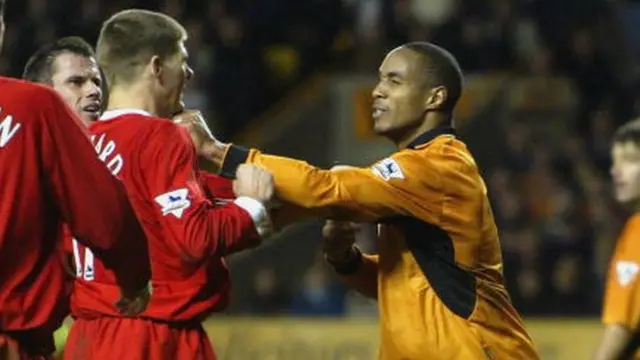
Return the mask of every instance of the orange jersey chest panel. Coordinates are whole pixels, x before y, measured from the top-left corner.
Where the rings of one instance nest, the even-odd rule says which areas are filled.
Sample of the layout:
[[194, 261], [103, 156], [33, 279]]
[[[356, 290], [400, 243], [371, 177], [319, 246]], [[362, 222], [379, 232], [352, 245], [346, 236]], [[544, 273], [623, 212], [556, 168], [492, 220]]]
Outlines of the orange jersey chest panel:
[[[436, 205], [422, 211], [418, 206], [411, 214], [381, 219], [380, 226], [378, 299], [380, 304], [382, 338], [381, 359], [537, 359], [538, 355], [520, 317], [513, 307], [504, 285], [501, 252], [496, 228], [483, 181], [471, 156], [464, 145], [452, 137], [442, 136], [411, 152], [415, 162], [436, 163], [438, 175], [431, 177], [440, 181], [424, 183], [425, 192], [416, 187], [407, 201]], [[421, 167], [405, 166], [403, 170], [405, 178], [425, 178], [420, 171], [408, 172]], [[437, 191], [425, 188], [437, 186]]]
[[625, 326], [630, 329], [634, 329], [640, 320], [640, 285], [638, 277], [640, 273], [640, 213], [628, 220], [618, 240], [615, 251], [610, 264], [606, 286], [602, 319], [604, 324], [617, 324]]

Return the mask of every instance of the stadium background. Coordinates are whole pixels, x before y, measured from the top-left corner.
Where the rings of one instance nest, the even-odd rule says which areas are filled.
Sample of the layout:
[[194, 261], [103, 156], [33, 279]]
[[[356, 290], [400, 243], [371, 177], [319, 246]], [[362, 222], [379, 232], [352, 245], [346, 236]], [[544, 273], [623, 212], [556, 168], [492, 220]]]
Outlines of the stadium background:
[[[456, 55], [466, 73], [468, 87], [456, 115], [457, 124], [483, 169], [501, 232], [508, 286], [517, 307], [524, 314], [545, 359], [585, 359], [593, 348], [599, 332], [597, 321], [607, 261], [624, 215], [611, 200], [608, 175], [610, 138], [616, 126], [639, 114], [637, 57], [640, 49], [640, 4], [635, 1], [575, 0], [207, 0], [55, 0], [8, 1], [8, 27], [0, 73], [17, 76], [34, 48], [59, 36], [79, 35], [94, 43], [101, 23], [112, 13], [131, 6], [163, 11], [182, 21], [190, 35], [188, 44], [196, 77], [186, 95], [187, 105], [205, 110], [212, 129], [224, 139], [260, 147], [271, 152], [299, 157], [321, 166], [342, 162], [363, 165], [391, 151], [389, 145], [371, 134], [369, 124], [369, 96], [382, 55], [396, 45], [413, 40], [430, 40], [447, 48]], [[309, 222], [291, 228], [261, 248], [230, 258], [234, 283], [233, 304], [227, 313], [213, 318], [206, 325], [223, 359], [374, 359], [377, 337], [376, 306], [338, 285], [319, 256], [320, 222]], [[360, 245], [375, 252], [375, 243]]]

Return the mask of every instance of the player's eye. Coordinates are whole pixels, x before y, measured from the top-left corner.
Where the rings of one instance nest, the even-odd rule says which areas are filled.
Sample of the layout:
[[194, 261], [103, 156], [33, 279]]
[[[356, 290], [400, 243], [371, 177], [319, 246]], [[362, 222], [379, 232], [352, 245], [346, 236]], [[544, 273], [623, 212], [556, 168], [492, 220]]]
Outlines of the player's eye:
[[84, 79], [78, 78], [70, 78], [68, 82], [72, 84], [77, 86], [81, 86], [84, 82]]

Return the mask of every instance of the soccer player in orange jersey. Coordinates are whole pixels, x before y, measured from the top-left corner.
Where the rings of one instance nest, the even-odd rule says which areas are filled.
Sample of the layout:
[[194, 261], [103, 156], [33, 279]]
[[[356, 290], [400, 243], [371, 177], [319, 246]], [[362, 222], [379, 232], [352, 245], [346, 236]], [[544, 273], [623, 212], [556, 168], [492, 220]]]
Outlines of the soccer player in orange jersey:
[[444, 49], [429, 43], [410, 43], [396, 48], [387, 55], [379, 69], [379, 82], [373, 92], [374, 104], [372, 113], [374, 130], [394, 143], [399, 150], [368, 168], [343, 168], [333, 171], [321, 170], [301, 161], [262, 153], [258, 150], [220, 143], [214, 139], [200, 140], [199, 152], [220, 169], [222, 174], [243, 179], [250, 163], [265, 168], [273, 174], [279, 200], [296, 206], [315, 216], [347, 221], [380, 223], [379, 256], [364, 254], [356, 247], [349, 246], [340, 258], [331, 259], [335, 270], [353, 287], [378, 301], [380, 314], [381, 346], [379, 358], [384, 360], [415, 359], [453, 360], [486, 359], [535, 360], [539, 357], [521, 318], [513, 306], [504, 284], [500, 243], [484, 183], [471, 153], [455, 133], [452, 115], [463, 88], [462, 72], [453, 56]]
[[[611, 360], [618, 359], [625, 345], [631, 338], [640, 320], [640, 283], [638, 277], [640, 270], [640, 118], [620, 127], [615, 135], [612, 148], [612, 158], [613, 162], [611, 173], [613, 179], [616, 200], [629, 208], [632, 213], [619, 237], [610, 265], [606, 287], [602, 318], [605, 328], [600, 344], [595, 353], [594, 360]], [[640, 353], [636, 353], [633, 359], [640, 359]]]

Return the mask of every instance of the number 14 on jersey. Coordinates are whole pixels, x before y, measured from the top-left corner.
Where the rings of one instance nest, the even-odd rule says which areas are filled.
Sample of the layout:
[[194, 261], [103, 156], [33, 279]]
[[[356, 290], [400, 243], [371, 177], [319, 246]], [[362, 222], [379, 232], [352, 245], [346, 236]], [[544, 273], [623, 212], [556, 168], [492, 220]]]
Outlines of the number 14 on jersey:
[[90, 281], [94, 280], [95, 275], [94, 272], [94, 255], [92, 251], [88, 248], [78, 243], [77, 239], [72, 239], [73, 247], [73, 251], [75, 267], [76, 277], [81, 278], [85, 280]]

